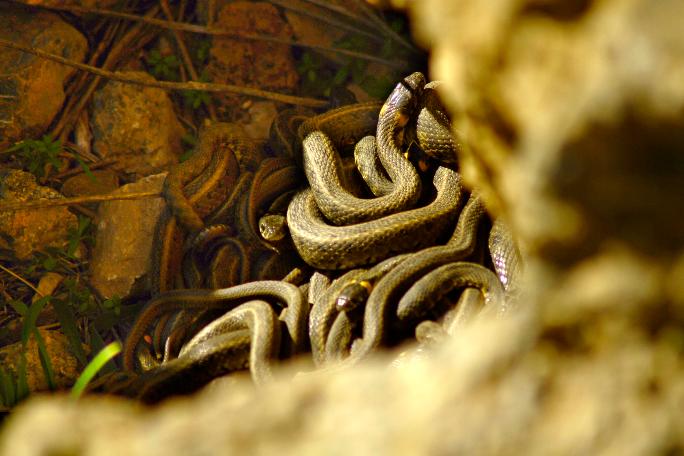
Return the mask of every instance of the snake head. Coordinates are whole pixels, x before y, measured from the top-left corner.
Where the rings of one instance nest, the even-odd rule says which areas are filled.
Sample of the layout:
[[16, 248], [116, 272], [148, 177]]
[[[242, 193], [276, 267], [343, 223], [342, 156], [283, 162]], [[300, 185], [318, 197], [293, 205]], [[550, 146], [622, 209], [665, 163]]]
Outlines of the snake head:
[[336, 301], [336, 307], [338, 311], [350, 311], [365, 303], [369, 296], [372, 289], [371, 283], [365, 280], [358, 281], [353, 280], [341, 290]]
[[391, 111], [394, 118], [392, 123], [399, 129], [407, 125], [412, 115], [416, 110], [426, 82], [424, 75], [418, 71], [405, 78], [395, 86], [382, 108], [380, 114], [381, 117]]

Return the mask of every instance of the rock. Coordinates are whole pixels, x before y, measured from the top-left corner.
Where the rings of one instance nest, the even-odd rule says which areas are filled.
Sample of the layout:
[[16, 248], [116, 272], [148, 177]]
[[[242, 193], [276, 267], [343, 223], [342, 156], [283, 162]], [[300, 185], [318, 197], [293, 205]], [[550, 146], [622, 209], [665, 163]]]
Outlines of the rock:
[[669, 1], [651, 9], [648, 2], [573, 2], [572, 6], [551, 2], [531, 2], [520, 10], [518, 1], [501, 1], [498, 8], [475, 1], [446, 2], [430, 0], [425, 8], [416, 2], [410, 4], [418, 34], [424, 43], [432, 45], [432, 78], [444, 80], [444, 100], [453, 113], [454, 127], [469, 144], [461, 158], [466, 181], [481, 188], [491, 209], [509, 216], [520, 236], [530, 249], [544, 250], [573, 261], [599, 249], [600, 239], [616, 237], [644, 252], [671, 250], [672, 245], [684, 246], [684, 221], [672, 215], [683, 208], [679, 184], [684, 176], [684, 163], [680, 152], [684, 138], [681, 134], [684, 91], [679, 81], [684, 68], [684, 50], [675, 18], [684, 13], [684, 4]]
[[269, 139], [270, 128], [273, 121], [277, 115], [276, 103], [268, 101], [256, 101], [251, 104], [248, 109], [249, 118], [249, 122], [242, 125], [246, 136], [258, 142], [264, 142]]
[[[44, 340], [53, 370], [55, 386], [59, 388], [66, 388], [72, 386], [80, 373], [77, 359], [70, 351], [68, 339], [61, 332], [38, 328], [40, 333]], [[48, 391], [48, 384], [39, 356], [38, 346], [33, 335], [29, 339], [26, 351], [26, 368], [28, 388], [30, 392]], [[14, 344], [0, 348], [0, 363], [6, 371], [10, 372], [16, 377], [23, 347], [20, 341]]]
[[69, 197], [73, 196], [96, 195], [109, 193], [119, 187], [119, 179], [117, 173], [110, 170], [91, 170], [92, 177], [84, 173], [78, 174], [65, 180], [61, 190], [64, 195]]
[[[132, 403], [111, 398], [85, 398], [75, 404], [64, 397], [43, 398], [23, 406], [10, 416], [0, 441], [0, 452], [22, 456], [63, 453], [77, 447], [80, 455], [149, 454], [163, 449], [166, 455], [231, 453], [270, 454], [569, 454], [606, 452], [616, 454], [655, 454], [676, 446], [684, 412], [677, 405], [684, 397], [682, 388], [659, 389], [675, 383], [668, 376], [681, 373], [681, 367], [675, 367], [676, 352], [665, 345], [644, 348], [637, 343], [608, 347], [590, 355], [564, 358], [544, 347], [528, 352], [533, 335], [525, 318], [476, 324], [459, 335], [429, 357], [417, 358], [390, 369], [384, 356], [356, 368], [336, 373], [328, 372], [279, 381], [256, 391], [246, 380], [216, 385], [194, 398], [170, 401], [154, 409], [136, 407]], [[633, 400], [619, 400], [619, 394], [628, 392]], [[648, 424], [649, 433], [635, 432]], [[54, 423], [63, 421], [70, 425], [58, 428]], [[660, 395], [649, 388], [668, 393]]]
[[[138, 175], [147, 175], [159, 172], [165, 167], [176, 162], [182, 151], [181, 140], [183, 130], [174, 113], [172, 103], [167, 93], [160, 89], [110, 81], [93, 95], [92, 121], [93, 139], [93, 149], [103, 159], [116, 159], [117, 163], [112, 166], [117, 170]], [[137, 76], [146, 80], [154, 79], [145, 73], [133, 72]]]
[[[64, 90], [64, 82], [75, 72], [73, 68], [6, 47], [0, 47], [0, 150], [22, 139], [38, 137], [45, 131], [61, 108], [65, 98]], [[87, 48], [87, 41], [77, 30], [62, 20], [58, 15], [12, 3], [5, 3], [0, 10], [0, 38], [55, 54], [79, 62], [83, 61]]]
[[[343, 38], [346, 32], [339, 28], [334, 27], [316, 18], [288, 9], [284, 9], [285, 16], [293, 31], [293, 34], [297, 41], [309, 44], [326, 47], [334, 47], [334, 43]], [[335, 14], [326, 9], [301, 0], [287, 2], [293, 6], [311, 12], [324, 15], [332, 15], [334, 19]], [[326, 57], [336, 61], [340, 61], [339, 54], [328, 52], [322, 52]]]
[[[472, 0], [408, 2], [414, 28], [431, 48], [433, 79], [443, 80], [443, 98], [466, 145], [458, 160], [467, 180], [484, 194], [490, 210], [507, 218], [525, 253], [525, 292], [508, 316], [492, 320], [481, 318], [459, 330], [433, 353], [410, 356], [390, 368], [388, 353], [350, 369], [281, 379], [256, 391], [245, 381], [216, 385], [195, 397], [141, 410], [127, 402], [94, 398], [73, 405], [60, 398], [31, 401], [10, 417], [2, 436], [0, 451], [28, 456], [79, 450], [80, 454], [183, 454], [188, 452], [394, 454], [680, 454], [684, 446], [684, 363], [682, 359], [684, 308], [684, 247], [681, 234], [682, 130], [684, 39], [679, 24], [684, 5], [676, 1], [525, 2], [501, 0], [494, 4]], [[69, 424], [62, 429], [54, 427], [60, 419]]]
[[[264, 90], [291, 92], [297, 87], [298, 77], [289, 45], [262, 41], [215, 37], [210, 52], [210, 59], [207, 69], [213, 82], [258, 88]], [[237, 1], [226, 5], [221, 9], [216, 21], [215, 27], [234, 31], [236, 33], [254, 34], [291, 40], [292, 36], [291, 27], [281, 18], [277, 9], [269, 3]], [[236, 99], [235, 94], [216, 94], [227, 110], [231, 109]]]
[[39, 5], [48, 7], [53, 6], [61, 7], [66, 6], [81, 6], [91, 8], [96, 8], [105, 9], [110, 8], [116, 4], [117, 0], [23, 0], [25, 3], [33, 5]]
[[63, 275], [53, 272], [45, 272], [41, 277], [36, 288], [41, 294], [36, 293], [32, 299], [32, 303], [36, 302], [41, 296], [45, 296], [52, 295], [55, 290], [61, 283], [64, 279]]
[[[70, 229], [76, 229], [77, 219], [64, 205], [58, 207], [29, 210], [23, 210], [0, 212], [0, 239], [4, 238], [9, 240], [7, 247], [13, 249], [17, 259], [27, 259], [36, 251], [49, 247], [62, 248], [68, 241], [68, 233]], [[25, 202], [37, 200], [54, 199], [63, 198], [58, 192], [48, 187], [38, 186], [34, 175], [20, 170], [5, 170], [0, 175], [0, 201], [7, 203]]]
[[[99, 221], [95, 243], [90, 264], [91, 284], [103, 296], [107, 298], [114, 296], [122, 298], [148, 290], [148, 286], [143, 279], [150, 270], [154, 235], [156, 226], [165, 204], [162, 197], [156, 197], [132, 200], [110, 201], [101, 203], [98, 212]], [[149, 176], [134, 183], [122, 186], [117, 192], [122, 194], [152, 191], [160, 191], [166, 175]]]

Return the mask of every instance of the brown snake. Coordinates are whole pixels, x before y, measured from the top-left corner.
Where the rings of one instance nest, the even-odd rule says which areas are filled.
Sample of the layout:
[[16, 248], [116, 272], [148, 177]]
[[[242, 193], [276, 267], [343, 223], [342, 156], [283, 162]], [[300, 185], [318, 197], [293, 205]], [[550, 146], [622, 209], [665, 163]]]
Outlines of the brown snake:
[[[412, 324], [430, 312], [436, 300], [456, 287], [467, 287], [449, 321], [449, 332], [478, 311], [484, 295], [485, 306], [505, 306], [504, 286], [516, 287], [520, 265], [519, 255], [505, 226], [497, 221], [490, 235], [490, 250], [499, 278], [489, 270], [464, 260], [471, 259], [484, 207], [475, 192], [464, 205], [465, 194], [459, 174], [453, 169], [458, 143], [451, 134], [448, 118], [436, 95], [434, 83], [426, 84], [423, 75], [417, 72], [400, 82], [384, 104], [368, 103], [342, 107], [308, 119], [296, 111], [289, 120], [272, 126], [272, 134], [282, 138], [296, 129], [301, 142], [289, 141], [288, 158], [270, 158], [261, 162], [254, 175], [242, 174], [239, 194], [233, 193], [229, 202], [208, 211], [196, 202], [221, 175], [228, 176], [236, 158], [218, 152], [233, 145], [228, 139], [205, 139], [195, 160], [170, 172], [164, 191], [174, 215], [184, 230], [198, 232], [204, 225], [203, 219], [224, 220], [229, 213], [236, 228], [208, 241], [196, 254], [213, 253], [223, 265], [194, 271], [193, 284], [219, 285], [215, 272], [242, 264], [242, 276], [229, 279], [241, 282], [278, 269], [276, 263], [287, 259], [280, 249], [264, 251], [265, 241], [261, 239], [256, 258], [250, 248], [241, 253], [238, 243], [258, 237], [258, 221], [270, 202], [296, 186], [300, 162], [310, 186], [296, 193], [287, 207], [287, 226], [298, 255], [316, 269], [328, 270], [334, 281], [315, 273], [308, 285], [311, 308], [298, 287], [279, 281], [255, 282], [212, 290], [182, 290], [166, 293], [152, 300], [139, 316], [124, 346], [124, 367], [129, 370], [135, 369], [135, 354], [148, 327], [162, 315], [181, 309], [197, 313], [212, 309], [227, 311], [222, 317], [197, 317], [179, 321], [169, 332], [165, 362], [160, 368], [147, 372], [137, 386], [139, 396], [152, 402], [175, 388], [182, 390], [183, 375], [198, 375], [198, 385], [212, 376], [249, 366], [256, 384], [270, 380], [272, 360], [301, 352], [309, 342], [316, 367], [346, 358], [346, 366], [358, 362], [385, 342], [389, 327]], [[405, 154], [412, 139], [423, 151], [447, 165], [417, 169]], [[448, 332], [439, 323], [425, 322], [416, 331], [422, 341], [436, 340]], [[285, 306], [279, 320], [272, 304], [252, 299], [275, 298]], [[359, 170], [345, 171], [351, 147]], [[359, 174], [364, 178], [359, 191], [351, 188]], [[301, 271], [291, 280], [307, 280]], [[242, 241], [229, 240], [237, 232]]]

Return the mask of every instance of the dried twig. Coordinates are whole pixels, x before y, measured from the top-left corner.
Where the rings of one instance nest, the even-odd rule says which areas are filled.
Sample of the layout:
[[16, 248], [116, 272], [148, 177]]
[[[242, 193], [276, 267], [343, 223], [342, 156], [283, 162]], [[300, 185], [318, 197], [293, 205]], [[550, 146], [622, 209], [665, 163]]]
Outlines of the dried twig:
[[379, 27], [387, 34], [407, 49], [414, 53], [417, 52], [417, 48], [392, 29], [385, 21], [378, 17], [374, 10], [363, 0], [355, 0], [355, 2], [366, 14], [369, 20], [371, 20], [375, 25]]
[[[101, 80], [100, 76], [95, 76], [88, 81], [86, 77], [83, 78], [83, 83], [87, 85], [79, 97], [70, 97], [69, 103], [64, 113], [55, 127], [52, 133], [53, 137], [60, 137], [64, 142], [67, 138], [81, 113], [86, 106]], [[102, 65], [102, 69], [107, 70], [113, 68], [122, 54], [130, 55], [130, 53], [143, 46], [152, 38], [151, 34], [145, 34], [143, 24], [137, 24], [121, 36], [117, 38], [114, 46], [106, 55], [105, 61]], [[144, 16], [151, 17], [157, 14], [159, 7], [157, 6], [150, 9]], [[98, 46], [97, 52], [105, 49]], [[90, 64], [93, 65], [96, 61], [91, 59]], [[115, 31], [111, 32], [116, 35]]]
[[[194, 66], [181, 32], [177, 30], [172, 30], [173, 34], [185, 66], [193, 80], [200, 80], [199, 75]], [[160, 3], [162, 9], [168, 21], [169, 20], [173, 20], [173, 16], [169, 7], [168, 0], [161, 0]], [[213, 102], [209, 102], [207, 106], [210, 118], [215, 121], [217, 118]]]
[[[67, 170], [54, 175], [51, 178], [55, 180], [62, 180], [69, 177], [80, 174], [84, 173], [85, 169], [81, 167], [71, 169]], [[118, 160], [114, 159], [110, 159], [108, 160], [102, 160], [92, 163], [88, 165], [89, 170], [94, 171], [104, 167], [109, 166], [118, 162]]]
[[375, 41], [383, 42], [384, 38], [375, 33], [360, 29], [350, 24], [332, 18], [324, 14], [317, 13], [310, 9], [303, 8], [296, 6], [289, 2], [284, 0], [267, 0], [271, 3], [280, 6], [280, 7], [321, 21], [338, 28], [353, 33], [365, 36]]
[[340, 15], [345, 16], [357, 22], [360, 22], [369, 27], [375, 28], [375, 24], [365, 17], [354, 13], [346, 8], [333, 3], [328, 0], [303, 0], [303, 1], [334, 12]]
[[28, 281], [10, 269], [0, 264], [0, 269], [1, 269], [26, 285], [33, 290], [39, 295], [43, 298], [44, 294]]
[[140, 22], [171, 30], [175, 30], [221, 37], [271, 42], [292, 46], [336, 53], [354, 58], [371, 61], [395, 68], [405, 68], [405, 63], [385, 59], [369, 54], [340, 48], [317, 45], [275, 37], [231, 31], [213, 27], [174, 21], [168, 21], [151, 17], [143, 17], [132, 14], [115, 11], [75, 6], [42, 6], [43, 8], [61, 11], [68, 11], [78, 13], [94, 14]]
[[8, 212], [22, 210], [27, 210], [42, 209], [63, 206], [77, 205], [87, 203], [95, 203], [107, 201], [141, 199], [161, 196], [161, 191], [147, 191], [149, 192], [125, 193], [114, 193], [99, 195], [92, 195], [66, 198], [43, 199], [35, 201], [28, 201], [0, 204], [0, 212]]
[[328, 101], [317, 99], [287, 95], [253, 88], [224, 84], [190, 81], [185, 83], [166, 81], [151, 81], [134, 74], [124, 74], [120, 72], [113, 72], [77, 62], [35, 48], [24, 46], [8, 40], [0, 39], [0, 45], [25, 52], [85, 71], [113, 80], [127, 83], [170, 90], [195, 90], [213, 92], [227, 92], [267, 99], [295, 105], [317, 108], [328, 106]]

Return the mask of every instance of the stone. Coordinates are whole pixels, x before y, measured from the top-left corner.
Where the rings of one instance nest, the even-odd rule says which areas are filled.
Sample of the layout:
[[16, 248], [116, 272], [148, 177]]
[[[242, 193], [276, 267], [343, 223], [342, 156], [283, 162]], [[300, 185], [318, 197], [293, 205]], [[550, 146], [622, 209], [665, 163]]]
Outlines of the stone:
[[[207, 68], [213, 82], [284, 92], [292, 92], [297, 86], [298, 78], [289, 44], [223, 37], [215, 37], [210, 52], [210, 59]], [[288, 23], [282, 19], [277, 8], [270, 4], [262, 2], [253, 2], [237, 1], [224, 5], [216, 19], [215, 27], [234, 31], [236, 33], [254, 34], [292, 40], [292, 31]], [[216, 96], [223, 104], [225, 110], [230, 110], [238, 97], [234, 94], [217, 92]]]
[[[462, 171], [469, 185], [478, 186], [493, 213], [505, 213], [529, 249], [555, 251], [554, 255], [584, 256], [600, 248], [596, 240], [616, 236], [645, 252], [684, 245], [684, 227], [681, 219], [672, 216], [683, 208], [677, 185], [684, 176], [684, 163], [679, 152], [683, 139], [681, 135], [684, 88], [678, 82], [684, 69], [684, 53], [675, 18], [684, 13], [684, 4], [668, 1], [653, 9], [646, 1], [614, 2], [526, 2], [503, 0], [492, 5], [470, 0], [447, 2], [432, 0], [423, 4], [408, 2], [418, 38], [432, 47], [431, 78], [443, 80], [443, 97], [453, 114], [453, 126], [468, 144], [461, 157]], [[654, 223], [660, 229], [648, 233]], [[565, 252], [556, 251], [563, 244]]]
[[[162, 196], [140, 199], [101, 202], [98, 212], [97, 234], [90, 264], [91, 284], [105, 299], [116, 295], [120, 298], [138, 294], [148, 290], [148, 285], [144, 279], [150, 271], [154, 236], [157, 222], [165, 206]], [[123, 194], [154, 191], [161, 191], [166, 174], [160, 174], [146, 177], [136, 182], [123, 186], [115, 192]]]
[[64, 275], [53, 272], [45, 272], [41, 277], [38, 282], [36, 288], [39, 293], [35, 294], [32, 299], [32, 303], [36, 302], [41, 296], [45, 296], [52, 295], [56, 288], [61, 284], [64, 279]]
[[[91, 121], [93, 137], [93, 150], [104, 160], [116, 159], [113, 169], [140, 176], [149, 175], [163, 171], [167, 166], [177, 162], [182, 150], [181, 140], [183, 129], [175, 115], [171, 100], [166, 92], [158, 88], [127, 84], [115, 81], [110, 81], [93, 95]], [[135, 76], [145, 80], [154, 80], [153, 76], [140, 72], [130, 72]]]
[[247, 137], [258, 142], [264, 142], [268, 140], [271, 126], [278, 113], [277, 112], [276, 103], [268, 101], [254, 101], [249, 107], [247, 112], [249, 116], [249, 121], [243, 124], [243, 129]]
[[64, 195], [69, 197], [78, 196], [106, 194], [118, 188], [119, 186], [119, 179], [117, 173], [111, 170], [91, 170], [92, 177], [84, 173], [80, 173], [65, 180], [62, 186], [61, 190]]
[[[65, 205], [47, 208], [0, 212], [0, 238], [8, 241], [7, 248], [13, 249], [17, 259], [27, 259], [35, 252], [50, 247], [60, 248], [67, 245], [69, 230], [77, 227], [77, 217], [69, 211]], [[37, 185], [35, 175], [19, 170], [4, 170], [0, 175], [0, 201], [7, 203], [24, 202], [64, 198], [61, 194], [51, 188]]]
[[[395, 354], [381, 353], [358, 366], [290, 377], [301, 365], [276, 375], [276, 382], [257, 390], [247, 381], [219, 382], [195, 397], [170, 401], [152, 409], [141, 409], [127, 402], [95, 397], [73, 405], [60, 397], [31, 401], [11, 416], [0, 439], [0, 452], [27, 455], [74, 452], [81, 454], [170, 454], [230, 452], [312, 454], [680, 454], [684, 448], [684, 363], [681, 355], [684, 344], [684, 247], [681, 238], [682, 127], [684, 40], [679, 24], [684, 5], [674, 0], [655, 3], [646, 0], [575, 2], [440, 0], [406, 1], [415, 31], [431, 49], [431, 79], [443, 80], [442, 95], [465, 146], [457, 158], [468, 183], [484, 195], [490, 212], [506, 218], [524, 253], [524, 292], [507, 316], [495, 319], [481, 318], [459, 329], [433, 352], [411, 355], [388, 367]], [[69, 424], [61, 430], [53, 426], [60, 418]]]
[[90, 8], [96, 8], [105, 9], [110, 8], [116, 4], [116, 0], [23, 0], [26, 4], [43, 6], [48, 7], [53, 6], [57, 7], [72, 6], [80, 6]]
[[[0, 150], [20, 140], [30, 138], [37, 138], [43, 134], [61, 108], [65, 99], [64, 82], [77, 70], [73, 68], [26, 53], [5, 47], [0, 47]], [[55, 54], [82, 63], [87, 50], [87, 42], [84, 36], [55, 14], [13, 3], [5, 3], [0, 10], [0, 38]]]
[[[44, 329], [39, 327], [38, 329], [45, 343], [53, 371], [55, 386], [62, 389], [72, 386], [80, 373], [78, 362], [77, 358], [71, 353], [68, 340], [61, 332]], [[26, 378], [29, 392], [47, 391], [49, 388], [39, 356], [38, 346], [35, 340], [35, 336], [31, 334], [26, 349]], [[5, 370], [16, 377], [23, 347], [23, 343], [19, 342], [0, 348], [0, 363]]]
[[[318, 46], [327, 47], [334, 47], [334, 43], [343, 38], [347, 32], [339, 28], [334, 27], [318, 19], [302, 13], [288, 9], [284, 9], [284, 14], [293, 31], [293, 34], [297, 41]], [[289, 4], [309, 12], [325, 15], [331, 15], [330, 11], [326, 9], [300, 0], [290, 1]], [[314, 51], [321, 52], [327, 57], [335, 61], [340, 61], [339, 54], [330, 52]], [[332, 13], [333, 18], [336, 15]]]

